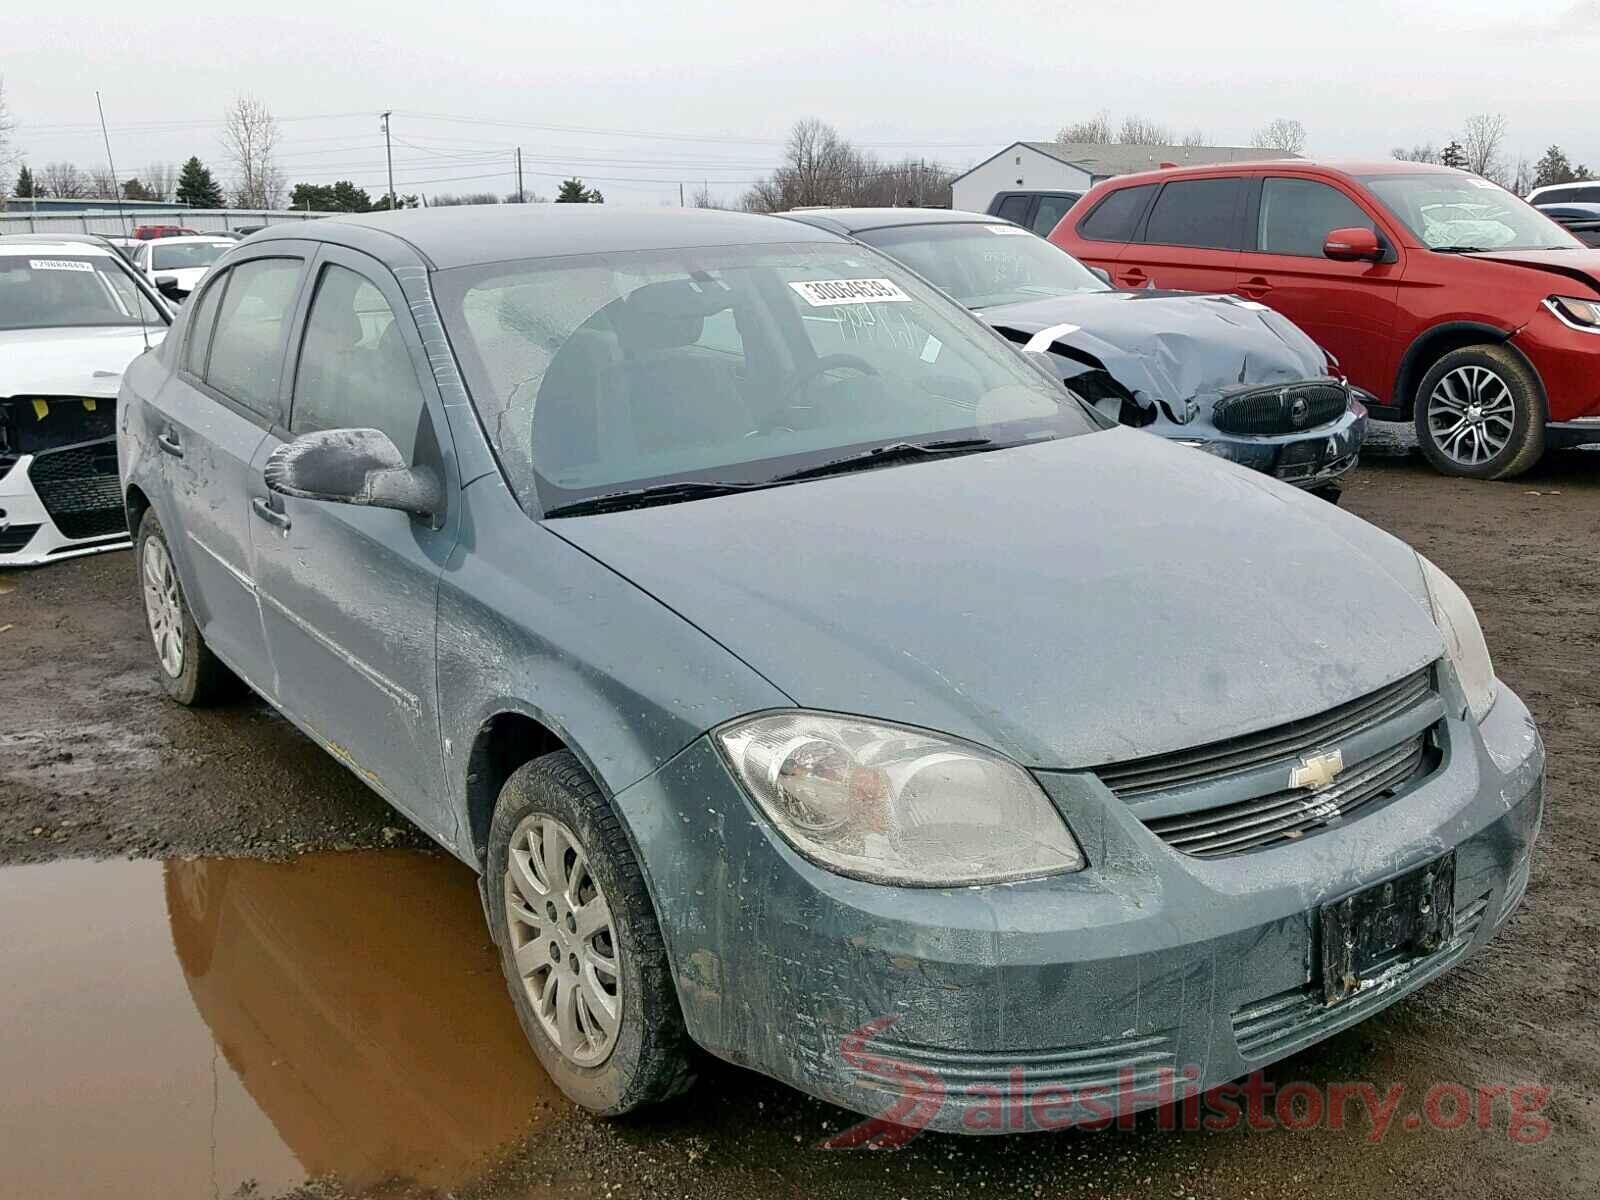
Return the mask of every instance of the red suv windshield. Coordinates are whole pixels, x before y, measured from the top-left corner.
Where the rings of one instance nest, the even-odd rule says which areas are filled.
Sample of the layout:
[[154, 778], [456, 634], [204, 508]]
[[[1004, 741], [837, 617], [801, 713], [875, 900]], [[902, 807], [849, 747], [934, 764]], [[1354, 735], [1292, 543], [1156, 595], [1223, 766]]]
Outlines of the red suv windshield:
[[1361, 177], [1361, 183], [1428, 248], [1443, 251], [1564, 249], [1581, 247], [1581, 243], [1550, 219], [1500, 187], [1481, 178], [1433, 172], [1410, 175], [1385, 174]]

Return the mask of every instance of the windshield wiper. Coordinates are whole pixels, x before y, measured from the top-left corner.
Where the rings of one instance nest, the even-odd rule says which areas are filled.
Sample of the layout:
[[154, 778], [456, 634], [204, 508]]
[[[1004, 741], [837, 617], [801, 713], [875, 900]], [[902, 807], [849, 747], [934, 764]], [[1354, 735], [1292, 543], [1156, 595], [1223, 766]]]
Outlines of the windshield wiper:
[[1472, 253], [1487, 252], [1493, 248], [1471, 245], [1447, 245], [1430, 247], [1434, 252], [1443, 253]]
[[544, 512], [545, 518], [595, 514], [652, 505], [710, 497], [772, 486], [769, 482], [746, 483], [695, 480], [661, 484], [606, 493], [559, 505]]
[[949, 439], [921, 443], [899, 442], [876, 447], [869, 450], [774, 477], [778, 483], [814, 478], [872, 468], [880, 465], [937, 456], [979, 452], [1002, 448], [990, 438], [973, 438]]

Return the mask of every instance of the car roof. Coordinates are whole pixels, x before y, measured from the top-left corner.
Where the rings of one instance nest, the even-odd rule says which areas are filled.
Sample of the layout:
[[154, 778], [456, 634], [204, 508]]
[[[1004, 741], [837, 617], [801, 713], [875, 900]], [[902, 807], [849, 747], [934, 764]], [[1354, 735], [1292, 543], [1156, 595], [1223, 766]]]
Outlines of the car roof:
[[95, 254], [116, 256], [116, 250], [100, 236], [88, 234], [57, 234], [21, 233], [0, 235], [0, 250], [11, 252], [35, 251], [39, 252], [62, 251], [78, 254]]
[[275, 240], [311, 240], [332, 242], [364, 250], [395, 267], [421, 257], [426, 265], [439, 270], [484, 263], [594, 253], [838, 240], [836, 235], [821, 229], [804, 230], [771, 216], [703, 209], [632, 209], [606, 205], [542, 204], [461, 206], [329, 217], [303, 223], [273, 225], [252, 236], [248, 245], [256, 248]]
[[1337, 174], [1356, 178], [1375, 175], [1447, 174], [1464, 175], [1471, 173], [1436, 164], [1395, 160], [1341, 160], [1281, 159], [1233, 162], [1166, 168], [1115, 177], [1107, 182], [1117, 187], [1188, 177], [1208, 177], [1263, 173], [1290, 174], [1304, 172]]
[[793, 210], [776, 215], [789, 220], [844, 234], [853, 234], [867, 230], [920, 225], [976, 223], [990, 225], [1015, 225], [1015, 223], [995, 216], [961, 210], [881, 207], [842, 208], [812, 208]]

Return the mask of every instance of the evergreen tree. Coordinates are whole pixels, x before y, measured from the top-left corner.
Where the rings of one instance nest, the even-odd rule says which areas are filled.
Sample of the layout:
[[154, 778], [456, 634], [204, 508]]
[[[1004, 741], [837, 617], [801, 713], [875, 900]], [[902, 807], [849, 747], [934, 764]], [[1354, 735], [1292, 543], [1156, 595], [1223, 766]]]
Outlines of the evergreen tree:
[[13, 194], [18, 198], [34, 198], [37, 194], [33, 175], [28, 165], [24, 164], [20, 168]]
[[192, 156], [184, 164], [180, 173], [175, 197], [179, 203], [196, 208], [220, 208], [224, 206], [222, 191], [209, 170], [200, 161], [197, 156]]
[[598, 190], [587, 188], [581, 179], [575, 177], [565, 181], [561, 184], [555, 199], [555, 203], [603, 203], [603, 197]]
[[1459, 142], [1452, 140], [1440, 154], [1440, 161], [1443, 165], [1459, 169], [1465, 169], [1468, 164], [1467, 154]]

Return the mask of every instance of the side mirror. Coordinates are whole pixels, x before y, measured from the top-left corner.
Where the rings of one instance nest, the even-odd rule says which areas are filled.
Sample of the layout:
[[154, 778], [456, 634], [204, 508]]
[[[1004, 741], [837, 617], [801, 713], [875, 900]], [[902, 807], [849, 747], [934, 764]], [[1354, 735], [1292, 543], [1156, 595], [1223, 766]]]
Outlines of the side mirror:
[[1112, 286], [1112, 278], [1110, 273], [1107, 269], [1096, 266], [1089, 266], [1088, 270], [1108, 286]]
[[394, 509], [422, 518], [435, 519], [444, 509], [443, 488], [437, 473], [428, 467], [408, 467], [396, 445], [383, 432], [373, 429], [336, 429], [305, 434], [273, 451], [262, 470], [266, 487], [272, 492], [304, 499]]
[[176, 277], [169, 275], [159, 275], [154, 278], [154, 285], [161, 294], [176, 303], [182, 303], [187, 297], [190, 292], [181, 288]]
[[1383, 250], [1374, 231], [1370, 228], [1352, 227], [1332, 230], [1326, 237], [1323, 250], [1326, 257], [1336, 261], [1362, 261], [1377, 262], [1383, 258]]

